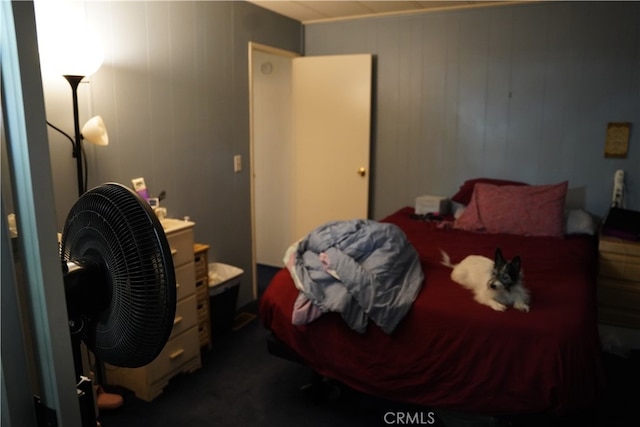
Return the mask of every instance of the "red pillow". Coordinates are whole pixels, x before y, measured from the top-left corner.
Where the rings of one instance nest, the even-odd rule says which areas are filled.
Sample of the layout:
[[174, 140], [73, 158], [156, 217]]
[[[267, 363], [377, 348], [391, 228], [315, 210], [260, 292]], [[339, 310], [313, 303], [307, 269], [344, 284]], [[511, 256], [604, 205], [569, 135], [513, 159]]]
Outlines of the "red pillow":
[[454, 224], [454, 228], [480, 232], [514, 234], [530, 236], [547, 236], [562, 237], [564, 233], [564, 207], [568, 183], [563, 182], [558, 184], [530, 186], [499, 186], [481, 183], [476, 186], [469, 204], [461, 216]]
[[521, 182], [497, 179], [487, 178], [477, 178], [465, 181], [458, 191], [451, 199], [456, 202], [461, 204], [468, 205], [471, 199], [474, 189], [475, 185], [479, 183], [484, 183], [496, 185], [500, 186], [509, 185], [528, 185]]

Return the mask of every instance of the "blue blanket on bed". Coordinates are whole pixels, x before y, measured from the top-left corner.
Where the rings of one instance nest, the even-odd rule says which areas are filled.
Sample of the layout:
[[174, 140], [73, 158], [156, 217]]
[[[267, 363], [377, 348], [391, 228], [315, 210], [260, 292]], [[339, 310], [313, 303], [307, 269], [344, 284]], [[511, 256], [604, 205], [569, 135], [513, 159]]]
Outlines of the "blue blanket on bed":
[[352, 220], [331, 222], [317, 228], [298, 243], [290, 270], [297, 276], [296, 285], [303, 294], [323, 312], [331, 311], [339, 312], [350, 327], [359, 332], [365, 332], [369, 318], [387, 333], [391, 333], [409, 310], [422, 285], [424, 277], [417, 253], [400, 228], [395, 225], [368, 220]]

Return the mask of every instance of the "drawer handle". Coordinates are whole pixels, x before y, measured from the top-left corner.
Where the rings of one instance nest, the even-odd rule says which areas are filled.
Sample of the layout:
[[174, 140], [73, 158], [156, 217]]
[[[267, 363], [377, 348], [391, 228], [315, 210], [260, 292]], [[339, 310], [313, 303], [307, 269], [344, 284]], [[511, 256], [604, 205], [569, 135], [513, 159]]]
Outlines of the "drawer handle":
[[173, 248], [171, 248], [171, 255], [174, 256], [178, 253], [178, 250]]
[[178, 358], [184, 353], [184, 349], [180, 349], [176, 351], [169, 356], [171, 360], [174, 360]]
[[183, 317], [181, 316], [179, 316], [175, 318], [173, 324], [174, 326], [183, 321]]
[[180, 288], [180, 284], [176, 282], [176, 289]]

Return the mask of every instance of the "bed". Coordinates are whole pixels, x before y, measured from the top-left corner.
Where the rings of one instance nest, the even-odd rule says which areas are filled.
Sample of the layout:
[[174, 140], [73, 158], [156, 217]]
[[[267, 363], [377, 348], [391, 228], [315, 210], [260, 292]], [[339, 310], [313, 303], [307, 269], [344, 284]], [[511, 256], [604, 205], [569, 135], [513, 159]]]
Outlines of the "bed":
[[[380, 222], [398, 225], [418, 254], [425, 279], [409, 311], [390, 334], [372, 323], [361, 333], [350, 327], [338, 313], [325, 313], [308, 324], [292, 325], [292, 309], [300, 293], [286, 267], [278, 272], [261, 297], [259, 311], [261, 322], [272, 334], [276, 341], [320, 375], [336, 380], [358, 391], [381, 398], [427, 407], [491, 415], [534, 413], [565, 414], [595, 405], [603, 383], [597, 322], [595, 285], [597, 248], [595, 236], [579, 233], [556, 235], [540, 235], [528, 233], [490, 232], [467, 226], [452, 226], [446, 221], [431, 221], [416, 217], [413, 207], [404, 207]], [[441, 264], [441, 249], [446, 251], [455, 263], [471, 253], [492, 257], [497, 246], [509, 258], [520, 254], [526, 285], [532, 293], [531, 311], [527, 313], [511, 308], [502, 313], [475, 302], [470, 292], [450, 280], [451, 270]], [[479, 202], [479, 183], [467, 202], [465, 214], [470, 215], [471, 207]], [[516, 184], [502, 186], [511, 191]], [[513, 193], [505, 196], [513, 201]]]

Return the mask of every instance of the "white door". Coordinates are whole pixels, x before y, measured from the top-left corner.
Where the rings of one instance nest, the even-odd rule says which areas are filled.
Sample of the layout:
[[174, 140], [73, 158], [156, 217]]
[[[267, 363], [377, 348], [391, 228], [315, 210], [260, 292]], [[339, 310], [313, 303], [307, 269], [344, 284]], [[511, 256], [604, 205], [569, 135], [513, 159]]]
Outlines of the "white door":
[[[293, 53], [250, 42], [252, 189], [254, 293], [257, 297], [256, 264], [282, 266], [282, 258], [288, 246], [316, 226], [331, 220], [367, 217], [368, 211], [371, 90], [371, 55], [352, 55], [309, 57], [298, 57]], [[359, 175], [359, 168], [364, 168], [363, 175]]]
[[372, 56], [368, 54], [352, 55], [301, 57], [293, 59], [293, 100], [294, 178], [293, 201], [294, 235], [296, 239], [304, 236], [314, 228], [328, 221], [366, 218], [368, 213], [370, 133], [372, 70]]

